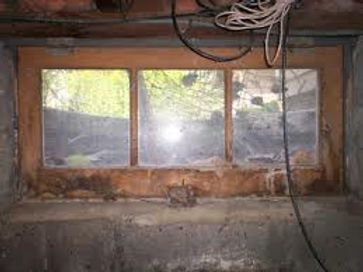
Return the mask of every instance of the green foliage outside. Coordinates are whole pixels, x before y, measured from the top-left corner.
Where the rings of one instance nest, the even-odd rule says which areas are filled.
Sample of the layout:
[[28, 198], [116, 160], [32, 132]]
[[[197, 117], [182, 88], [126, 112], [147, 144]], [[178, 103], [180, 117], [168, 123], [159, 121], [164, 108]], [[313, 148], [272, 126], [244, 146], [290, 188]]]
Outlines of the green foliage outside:
[[217, 111], [223, 113], [224, 105], [224, 84], [223, 71], [215, 70], [147, 70], [139, 73], [139, 86], [141, 81], [144, 86], [144, 91], [140, 87], [139, 92], [143, 91], [148, 93], [150, 110], [155, 115], [160, 118], [165, 118], [177, 120], [202, 120], [209, 119], [213, 112]]
[[66, 162], [68, 166], [78, 166], [76, 167], [85, 166], [90, 166], [92, 164], [90, 160], [87, 156], [79, 154], [75, 154], [75, 155], [68, 156], [66, 159]]
[[270, 112], [268, 113], [276, 112], [280, 112], [280, 107], [279, 102], [275, 100], [276, 101], [273, 101], [265, 103], [264, 104], [261, 109], [264, 112]]
[[[224, 101], [223, 71], [209, 70], [147, 70], [139, 73], [139, 96], [147, 98], [140, 100], [140, 106], [149, 113], [175, 119], [209, 119], [213, 111], [223, 111]], [[129, 118], [129, 95], [130, 87], [129, 76], [126, 70], [84, 69], [80, 70], [72, 69], [48, 69], [42, 71], [43, 93], [43, 107], [107, 117]]]
[[128, 72], [126, 70], [84, 69], [80, 70], [70, 69], [48, 69], [42, 71], [42, 82], [43, 86], [42, 91], [43, 103], [43, 107], [75, 112], [99, 116], [109, 117], [128, 118], [129, 114], [129, 87], [130, 85]]
[[[139, 72], [138, 78], [139, 94], [139, 104], [140, 112], [159, 118], [164, 118], [176, 120], [207, 120], [218, 112], [222, 117], [224, 110], [224, 74], [222, 70], [144, 70]], [[130, 82], [128, 70], [106, 69], [47, 69], [42, 71], [42, 87], [43, 107], [98, 116], [120, 118], [129, 118], [130, 104]], [[279, 111], [278, 101], [272, 101], [263, 104], [259, 107], [244, 109], [251, 112], [275, 112]]]
[[250, 108], [252, 107], [248, 108], [247, 107], [240, 109], [245, 112], [256, 113], [276, 113], [281, 112], [280, 109], [280, 102], [276, 100], [273, 101], [267, 102], [266, 102], [262, 105], [258, 107]]

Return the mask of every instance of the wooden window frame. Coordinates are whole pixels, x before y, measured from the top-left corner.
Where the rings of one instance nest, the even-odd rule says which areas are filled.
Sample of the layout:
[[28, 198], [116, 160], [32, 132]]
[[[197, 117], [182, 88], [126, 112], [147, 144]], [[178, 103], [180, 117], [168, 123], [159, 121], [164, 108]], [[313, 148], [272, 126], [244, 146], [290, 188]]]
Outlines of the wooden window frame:
[[[232, 144], [232, 88], [231, 84], [232, 70], [243, 69], [266, 69], [262, 49], [257, 49], [242, 59], [227, 63], [216, 63], [202, 58], [184, 48], [74, 48], [63, 54], [55, 54], [53, 49], [42, 47], [19, 47], [18, 52], [19, 57], [18, 76], [19, 143], [19, 159], [21, 180], [38, 193], [50, 192], [60, 196], [72, 188], [82, 189], [107, 188], [122, 196], [149, 197], [163, 195], [167, 187], [181, 184], [182, 180], [196, 188], [197, 193], [201, 196], [224, 197], [256, 194], [261, 195], [285, 195], [284, 165], [233, 165]], [[95, 68], [102, 69], [128, 69], [130, 73], [130, 166], [115, 168], [51, 168], [43, 166], [42, 153], [42, 132], [41, 69], [69, 69]], [[166, 168], [138, 166], [138, 116], [137, 71], [143, 69], [219, 69], [225, 71], [225, 165], [212, 167], [170, 167]], [[288, 55], [288, 68], [293, 69], [315, 69], [319, 71], [320, 87], [319, 101], [318, 162], [315, 166], [294, 166], [293, 172], [298, 189], [301, 194], [321, 194], [341, 192], [343, 160], [343, 105], [342, 82], [342, 48], [338, 46], [297, 49], [291, 49]], [[215, 47], [214, 53], [230, 55], [232, 49]], [[82, 182], [76, 183], [77, 179], [87, 180], [87, 186]]]

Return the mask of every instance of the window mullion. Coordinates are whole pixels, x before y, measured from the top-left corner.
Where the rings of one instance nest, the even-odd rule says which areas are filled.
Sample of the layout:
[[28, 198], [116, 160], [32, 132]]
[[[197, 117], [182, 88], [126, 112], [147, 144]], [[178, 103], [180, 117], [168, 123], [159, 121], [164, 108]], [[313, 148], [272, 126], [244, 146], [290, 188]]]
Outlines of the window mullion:
[[136, 68], [132, 68], [130, 72], [130, 165], [135, 167], [138, 163], [138, 79], [137, 74], [138, 76], [138, 71]]
[[232, 143], [233, 139], [233, 133], [232, 112], [232, 103], [233, 99], [232, 94], [232, 70], [228, 69], [224, 69], [224, 77], [225, 99], [225, 104], [224, 102], [225, 108], [225, 159], [227, 164], [231, 164], [233, 160], [233, 147]]

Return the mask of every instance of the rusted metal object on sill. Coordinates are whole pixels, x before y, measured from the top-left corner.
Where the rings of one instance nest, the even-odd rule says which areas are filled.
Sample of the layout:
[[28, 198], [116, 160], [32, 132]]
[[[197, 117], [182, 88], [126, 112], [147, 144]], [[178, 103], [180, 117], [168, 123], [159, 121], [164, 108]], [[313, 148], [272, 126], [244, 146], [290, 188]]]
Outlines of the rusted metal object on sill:
[[184, 184], [184, 179], [181, 186], [173, 186], [169, 188], [168, 187], [167, 196], [170, 202], [171, 207], [192, 207], [196, 205], [196, 194], [195, 190], [193, 186]]

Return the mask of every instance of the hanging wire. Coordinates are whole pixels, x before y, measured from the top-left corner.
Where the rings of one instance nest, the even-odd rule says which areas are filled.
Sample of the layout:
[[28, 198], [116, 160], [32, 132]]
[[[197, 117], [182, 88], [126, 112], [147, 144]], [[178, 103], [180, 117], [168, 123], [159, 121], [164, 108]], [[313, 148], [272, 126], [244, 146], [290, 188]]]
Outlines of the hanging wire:
[[[284, 34], [284, 18], [288, 13], [294, 2], [294, 0], [257, 0], [253, 1], [240, 1], [233, 4], [229, 10], [219, 13], [215, 18], [215, 24], [220, 27], [229, 30], [239, 31], [242, 30], [254, 30], [263, 28], [267, 28], [265, 39], [265, 58], [268, 65], [272, 66], [276, 63], [281, 51], [282, 41]], [[279, 39], [276, 51], [273, 57], [270, 56], [269, 43], [272, 30], [275, 24], [279, 24]]]
[[119, 11], [124, 17], [128, 17], [127, 16], [129, 12], [133, 6], [134, 2], [134, 0], [118, 0], [117, 4], [118, 6]]
[[315, 260], [323, 272], [330, 272], [320, 257], [312, 241], [309, 236], [307, 229], [302, 218], [299, 206], [295, 196], [295, 190], [292, 172], [289, 154], [288, 124], [287, 121], [287, 111], [286, 90], [287, 92], [286, 83], [287, 55], [287, 41], [290, 19], [288, 14], [286, 18], [285, 34], [282, 41], [282, 54], [281, 73], [282, 111], [283, 138], [286, 173], [289, 195], [298, 224], [306, 244], [310, 252]]
[[196, 3], [200, 9], [198, 13], [206, 16], [207, 17], [213, 17], [213, 18], [219, 14], [220, 13], [226, 10], [227, 7], [218, 5], [212, 0], [195, 0]]
[[204, 0], [196, 0], [196, 2], [199, 7], [204, 9], [207, 10], [216, 11], [221, 9], [217, 6], [215, 4], [212, 0], [202, 1]]
[[[217, 56], [210, 53], [204, 51], [194, 45], [185, 37], [181, 31], [177, 21], [176, 10], [176, 0], [172, 0], [171, 3], [171, 15], [174, 29], [178, 37], [183, 44], [192, 51], [202, 57], [216, 62], [227, 62], [237, 60], [243, 57], [247, 54], [252, 51], [252, 44], [247, 48], [243, 50], [238, 54], [234, 56], [229, 57], [221, 56]], [[250, 35], [253, 36], [253, 34]]]

